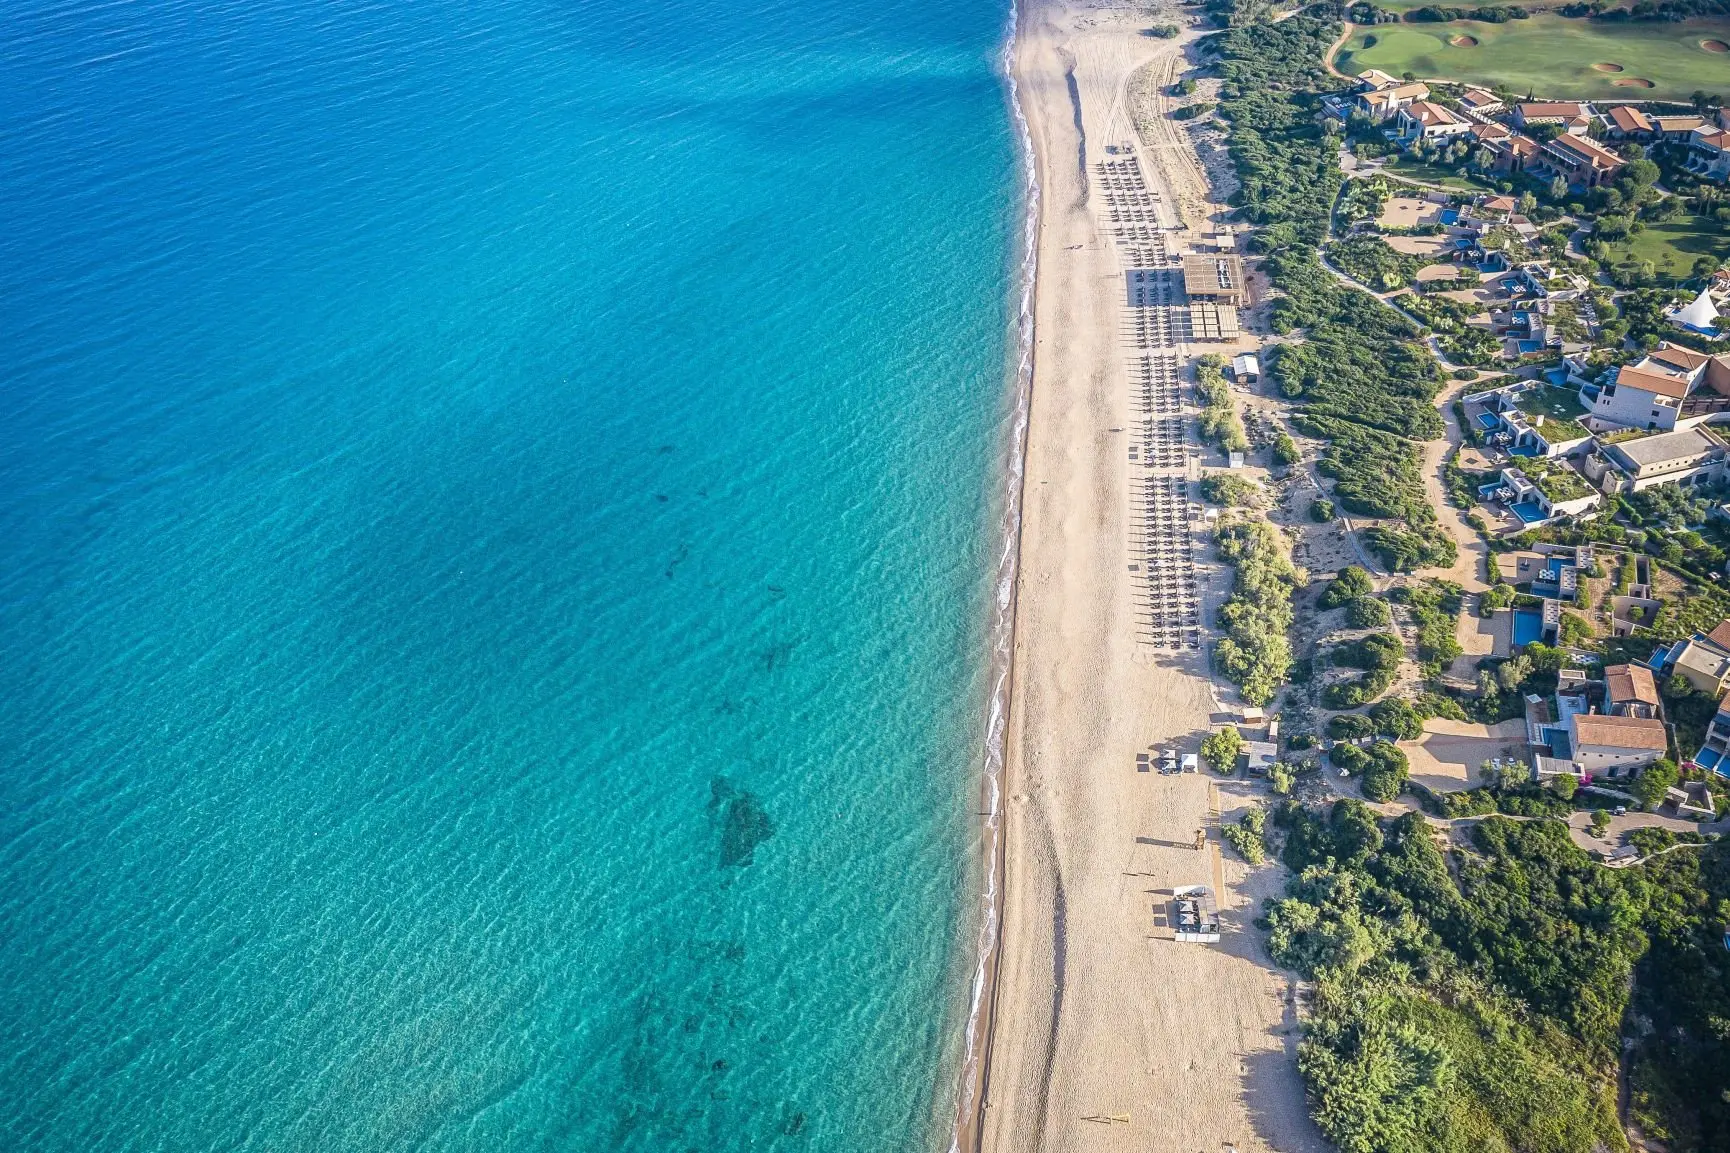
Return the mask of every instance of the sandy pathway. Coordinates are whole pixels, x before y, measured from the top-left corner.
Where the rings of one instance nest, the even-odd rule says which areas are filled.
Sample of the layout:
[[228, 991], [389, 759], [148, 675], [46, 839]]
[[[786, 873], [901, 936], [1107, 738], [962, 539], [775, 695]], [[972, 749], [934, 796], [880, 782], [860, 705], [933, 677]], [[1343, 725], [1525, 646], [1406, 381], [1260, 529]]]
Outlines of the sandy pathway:
[[[1018, 69], [1044, 185], [1037, 311], [1038, 343], [1028, 457], [1008, 760], [1007, 865], [1003, 947], [980, 1145], [990, 1151], [1097, 1150], [1303, 1150], [1324, 1147], [1306, 1117], [1292, 1053], [1297, 1034], [1289, 980], [1268, 965], [1249, 921], [1261, 893], [1245, 892], [1242, 866], [1189, 846], [1215, 804], [1229, 818], [1245, 799], [1206, 777], [1136, 772], [1135, 754], [1156, 743], [1194, 751], [1216, 708], [1202, 655], [1157, 651], [1144, 643], [1131, 531], [1134, 515], [1126, 430], [1134, 424], [1121, 332], [1125, 286], [1118, 254], [1099, 224], [1100, 195], [1089, 195], [1087, 174], [1108, 145], [1135, 141], [1122, 93], [1131, 72], [1165, 54], [1175, 69], [1184, 42], [1143, 38], [1130, 10], [1048, 8], [1028, 13]], [[1226, 937], [1220, 946], [1178, 945], [1153, 920], [1175, 884], [1211, 884], [1224, 876]], [[1189, 215], [1204, 210], [1193, 157], [1181, 157], [1182, 137], [1156, 131], [1139, 154], [1145, 176], [1174, 205], [1173, 168]], [[1249, 879], [1263, 889], [1280, 883], [1271, 867]]]

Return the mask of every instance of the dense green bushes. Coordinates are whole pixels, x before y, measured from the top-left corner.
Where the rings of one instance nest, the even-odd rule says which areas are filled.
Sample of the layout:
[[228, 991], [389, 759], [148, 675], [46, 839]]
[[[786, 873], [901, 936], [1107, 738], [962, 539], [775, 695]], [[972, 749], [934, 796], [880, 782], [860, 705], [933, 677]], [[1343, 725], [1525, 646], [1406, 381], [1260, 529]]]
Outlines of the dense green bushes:
[[1222, 825], [1221, 830], [1224, 839], [1251, 865], [1261, 864], [1266, 858], [1267, 846], [1265, 841], [1267, 817], [1266, 810], [1258, 805], [1245, 813], [1236, 824]]
[[1366, 569], [1356, 565], [1349, 565], [1340, 570], [1324, 590], [1319, 599], [1319, 607], [1325, 610], [1336, 608], [1374, 592], [1373, 582]]
[[1342, 800], [1324, 817], [1288, 803], [1275, 817], [1287, 830], [1284, 860], [1299, 874], [1263, 917], [1274, 958], [1316, 981], [1316, 997], [1299, 1054], [1315, 1117], [1330, 1141], [1350, 1153], [1509, 1150], [1555, 1153], [1626, 1148], [1614, 1113], [1614, 1037], [1632, 964], [1640, 949], [1639, 902], [1628, 880], [1601, 869], [1570, 843], [1561, 824], [1487, 821], [1474, 830], [1475, 853], [1460, 855], [1452, 873], [1419, 814], [1407, 814], [1382, 829], [1364, 805]]
[[1429, 525], [1421, 532], [1385, 525], [1375, 525], [1364, 530], [1364, 541], [1379, 555], [1390, 570], [1407, 572], [1426, 567], [1450, 567], [1458, 557], [1458, 545], [1437, 525]]
[[1306, 413], [1297, 418], [1304, 431], [1331, 440], [1317, 465], [1319, 471], [1337, 481], [1332, 496], [1349, 511], [1368, 516], [1421, 521], [1434, 515], [1427, 505], [1415, 447], [1407, 439], [1348, 421], [1334, 418], [1319, 419]]
[[1414, 256], [1396, 251], [1379, 236], [1367, 234], [1356, 234], [1327, 245], [1325, 253], [1328, 262], [1354, 280], [1376, 291], [1389, 292], [1413, 284], [1422, 265]]
[[1630, 1059], [1630, 1114], [1647, 1136], [1665, 1142], [1674, 1153], [1730, 1148], [1730, 1036], [1730, 957], [1722, 943], [1730, 927], [1730, 847], [1723, 843], [1700, 850], [1683, 850], [1655, 858], [1644, 866], [1649, 904], [1644, 924], [1651, 946], [1637, 968], [1633, 1005], [1652, 1027], [1641, 1035]]
[[1219, 624], [1226, 634], [1216, 646], [1215, 659], [1221, 672], [1239, 686], [1243, 699], [1254, 706], [1270, 702], [1289, 672], [1292, 661], [1289, 633], [1292, 622], [1292, 594], [1308, 577], [1289, 562], [1281, 547], [1275, 529], [1264, 520], [1237, 519], [1219, 526], [1216, 542], [1220, 557], [1235, 568], [1232, 592], [1219, 611]]
[[1427, 666], [1427, 675], [1438, 675], [1441, 668], [1460, 656], [1462, 651], [1456, 639], [1456, 624], [1463, 602], [1463, 590], [1451, 581], [1431, 580], [1390, 590], [1389, 597], [1405, 606], [1418, 630], [1416, 645], [1418, 660]]
[[1247, 437], [1231, 397], [1230, 388], [1222, 372], [1223, 360], [1216, 355], [1208, 354], [1198, 359], [1196, 391], [1201, 410], [1198, 420], [1199, 431], [1203, 438], [1216, 442], [1224, 453], [1248, 451], [1249, 446]]
[[1387, 741], [1377, 741], [1366, 749], [1353, 744], [1338, 744], [1330, 751], [1329, 757], [1336, 766], [1360, 778], [1360, 785], [1366, 797], [1377, 802], [1391, 801], [1399, 794], [1408, 777], [1408, 763], [1405, 753]]
[[1347, 604], [1346, 623], [1350, 628], [1377, 628], [1390, 624], [1390, 613], [1386, 604], [1373, 596], [1360, 596]]
[[1215, 473], [1204, 477], [1200, 486], [1203, 497], [1212, 503], [1230, 507], [1252, 507], [1260, 504], [1261, 487], [1250, 480], [1227, 473]]

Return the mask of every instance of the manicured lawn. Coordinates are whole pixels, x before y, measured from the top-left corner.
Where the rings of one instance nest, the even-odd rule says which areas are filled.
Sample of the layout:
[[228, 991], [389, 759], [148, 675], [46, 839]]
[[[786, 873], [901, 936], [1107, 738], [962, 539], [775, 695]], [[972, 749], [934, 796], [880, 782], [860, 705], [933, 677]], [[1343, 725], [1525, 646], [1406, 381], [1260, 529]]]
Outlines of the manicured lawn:
[[[1696, 89], [1730, 96], [1730, 54], [1708, 52], [1699, 45], [1706, 40], [1730, 42], [1730, 18], [1706, 18], [1676, 23], [1654, 22], [1607, 23], [1542, 14], [1527, 20], [1493, 24], [1465, 20], [1446, 24], [1386, 25], [1356, 29], [1335, 59], [1338, 69], [1352, 75], [1376, 67], [1397, 76], [1409, 71], [1422, 78], [1455, 80], [1492, 85], [1500, 82], [1523, 96], [1529, 90], [1541, 98], [1667, 98], [1687, 100]], [[1458, 36], [1476, 39], [1476, 46], [1462, 46], [1449, 42]], [[1637, 79], [1650, 80], [1652, 88], [1615, 84]], [[1621, 72], [1598, 71], [1596, 64], [1621, 65]]]
[[1641, 233], [1620, 244], [1609, 246], [1615, 263], [1630, 259], [1652, 262], [1658, 274], [1683, 279], [1690, 277], [1693, 263], [1700, 255], [1710, 255], [1722, 259], [1730, 256], [1730, 235], [1714, 222], [1691, 216], [1684, 216], [1672, 221], [1651, 224]]
[[1401, 155], [1395, 160], [1391, 160], [1384, 170], [1392, 177], [1402, 177], [1451, 190], [1471, 192], [1486, 191], [1496, 191], [1495, 186], [1469, 176], [1461, 177], [1454, 170], [1428, 163], [1418, 161], [1407, 155]]

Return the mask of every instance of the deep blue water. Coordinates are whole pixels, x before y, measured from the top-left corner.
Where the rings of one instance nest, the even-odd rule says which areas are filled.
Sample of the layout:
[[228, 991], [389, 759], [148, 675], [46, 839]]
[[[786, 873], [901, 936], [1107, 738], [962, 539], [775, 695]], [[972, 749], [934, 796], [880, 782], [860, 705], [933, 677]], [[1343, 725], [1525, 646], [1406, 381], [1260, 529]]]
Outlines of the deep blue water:
[[901, 1150], [944, 1139], [969, 966], [985, 648], [1019, 213], [1014, 145], [995, 61], [1006, 15], [1001, 0], [593, 3], [0, 2], [0, 582], [0, 1147], [10, 1150]]

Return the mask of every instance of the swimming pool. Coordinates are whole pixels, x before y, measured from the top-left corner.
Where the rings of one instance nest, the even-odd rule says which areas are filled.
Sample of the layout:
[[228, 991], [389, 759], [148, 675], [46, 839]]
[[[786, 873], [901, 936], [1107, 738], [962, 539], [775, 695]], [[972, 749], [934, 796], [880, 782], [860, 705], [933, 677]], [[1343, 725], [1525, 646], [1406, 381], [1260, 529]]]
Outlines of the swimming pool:
[[1517, 648], [1540, 640], [1543, 634], [1543, 626], [1542, 615], [1540, 611], [1528, 609], [1519, 609], [1514, 611], [1512, 625], [1512, 645]]
[[1501, 422], [1500, 417], [1492, 413], [1485, 412], [1478, 414], [1477, 420], [1482, 427], [1487, 430], [1492, 430], [1498, 428]]
[[1531, 524], [1545, 519], [1545, 514], [1540, 506], [1534, 501], [1524, 501], [1510, 506], [1510, 510], [1524, 523]]

